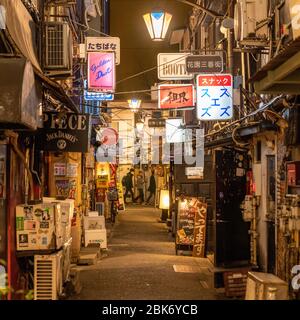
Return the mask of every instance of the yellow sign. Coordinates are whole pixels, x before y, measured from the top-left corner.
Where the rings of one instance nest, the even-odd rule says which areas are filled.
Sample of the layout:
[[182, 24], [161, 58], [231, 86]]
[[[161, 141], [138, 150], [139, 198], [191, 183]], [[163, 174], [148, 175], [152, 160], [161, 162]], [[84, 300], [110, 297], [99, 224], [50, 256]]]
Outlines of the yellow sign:
[[125, 210], [125, 205], [123, 192], [123, 188], [122, 183], [118, 182], [117, 183], [118, 196], [119, 208], [117, 209], [121, 210]]

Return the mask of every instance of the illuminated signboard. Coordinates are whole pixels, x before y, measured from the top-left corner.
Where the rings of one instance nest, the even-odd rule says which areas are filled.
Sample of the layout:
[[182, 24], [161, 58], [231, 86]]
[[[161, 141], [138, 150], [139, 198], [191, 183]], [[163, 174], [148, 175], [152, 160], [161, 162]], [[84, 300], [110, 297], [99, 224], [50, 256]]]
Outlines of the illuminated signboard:
[[205, 75], [197, 75], [197, 118], [200, 120], [230, 120], [233, 115], [233, 83], [231, 74], [209, 74]]
[[111, 52], [106, 53], [100, 52], [88, 52], [88, 91], [110, 92], [114, 92], [115, 88], [115, 53]]
[[113, 101], [114, 99], [114, 94], [110, 93], [94, 92], [93, 91], [91, 92], [87, 90], [87, 80], [84, 80], [84, 99], [87, 101]]
[[194, 106], [194, 88], [192, 84], [163, 84], [158, 86], [159, 90], [158, 98], [158, 107], [162, 109], [174, 108], [178, 108], [189, 107]]

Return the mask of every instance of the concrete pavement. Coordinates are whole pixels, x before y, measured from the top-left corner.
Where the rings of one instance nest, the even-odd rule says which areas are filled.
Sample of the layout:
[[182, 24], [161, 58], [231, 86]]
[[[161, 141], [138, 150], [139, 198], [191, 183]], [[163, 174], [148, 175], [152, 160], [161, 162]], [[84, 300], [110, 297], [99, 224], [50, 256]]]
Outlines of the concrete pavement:
[[175, 251], [174, 239], [168, 231], [164, 223], [158, 223], [156, 219], [160, 218], [161, 210], [140, 206], [132, 206], [120, 212], [108, 243], [108, 256], [98, 261], [96, 265], [84, 267], [80, 267], [80, 276], [82, 287], [81, 293], [71, 299], [114, 300], [163, 300], [211, 300], [222, 299], [223, 295], [218, 294], [213, 287], [213, 275], [211, 271], [211, 265], [207, 259], [201, 259], [188, 256], [176, 256]]

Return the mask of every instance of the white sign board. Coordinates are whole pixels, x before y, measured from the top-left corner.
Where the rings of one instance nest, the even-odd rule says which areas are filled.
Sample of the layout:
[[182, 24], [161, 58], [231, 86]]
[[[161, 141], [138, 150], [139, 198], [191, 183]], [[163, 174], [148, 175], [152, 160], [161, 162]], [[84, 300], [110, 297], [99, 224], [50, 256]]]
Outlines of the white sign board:
[[120, 63], [120, 38], [116, 37], [87, 37], [86, 40], [86, 48], [87, 52], [107, 52], [111, 51], [116, 52], [116, 64], [119, 65]]
[[185, 169], [185, 173], [188, 179], [203, 179], [204, 169], [203, 167], [186, 167]]
[[157, 58], [158, 62], [158, 78], [161, 80], [190, 80], [194, 78], [193, 74], [188, 74], [186, 70], [186, 58], [191, 54], [183, 53], [160, 53]]
[[233, 113], [233, 80], [231, 74], [208, 74], [204, 75], [197, 75], [197, 118], [200, 120], [221, 120], [223, 121], [232, 119]]
[[167, 119], [166, 122], [166, 142], [169, 143], [181, 143], [185, 142], [185, 129], [182, 128], [183, 124], [183, 119], [181, 118], [176, 118], [172, 119]]

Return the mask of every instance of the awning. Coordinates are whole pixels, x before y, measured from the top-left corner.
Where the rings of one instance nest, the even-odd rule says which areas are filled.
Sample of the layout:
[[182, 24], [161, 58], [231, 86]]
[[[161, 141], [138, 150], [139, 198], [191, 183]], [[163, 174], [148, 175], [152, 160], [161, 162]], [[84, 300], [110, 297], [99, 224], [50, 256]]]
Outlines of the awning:
[[290, 43], [276, 56], [253, 76], [249, 81], [254, 84], [254, 88], [257, 93], [268, 93], [275, 94], [279, 93], [294, 94], [300, 94], [300, 38], [298, 38]]
[[50, 91], [52, 96], [61, 102], [68, 108], [74, 112], [79, 114], [79, 110], [78, 108], [71, 98], [67, 95], [62, 87], [56, 82], [52, 80], [47, 77], [41, 72], [40, 72], [36, 69], [35, 68], [35, 73], [41, 80], [44, 86]]
[[23, 4], [21, 0], [0, 0], [0, 5], [4, 6], [6, 10], [6, 26], [9, 33], [16, 45], [20, 51], [32, 64], [37, 70], [41, 71], [36, 52], [36, 44], [35, 23], [32, 18]]

